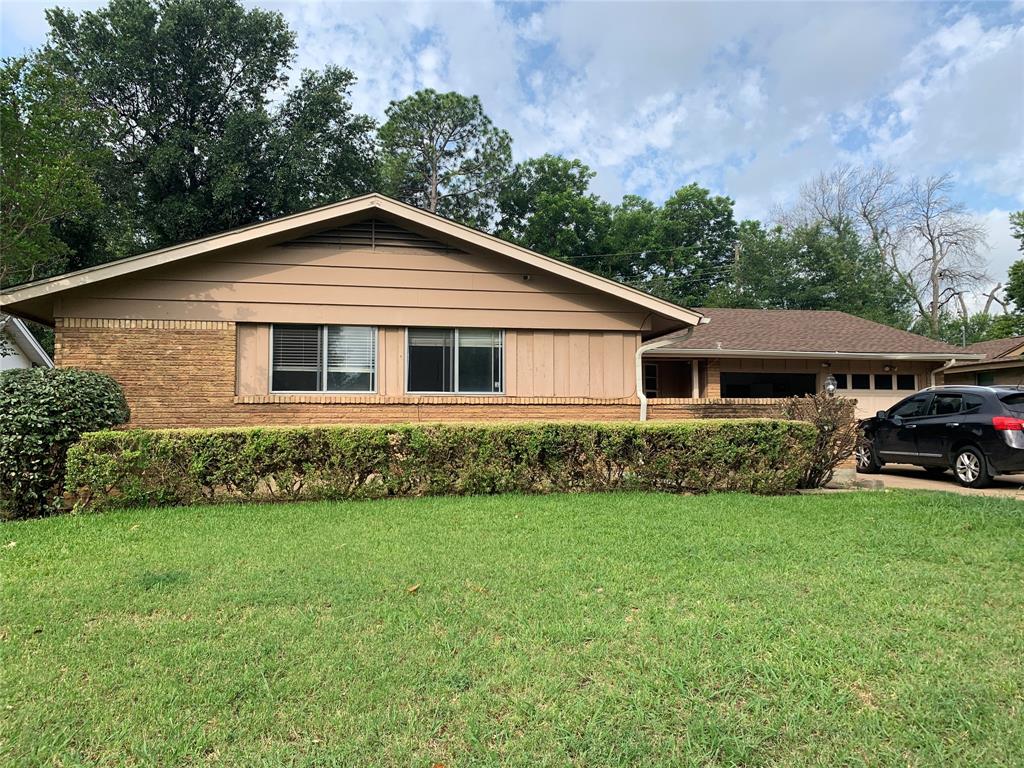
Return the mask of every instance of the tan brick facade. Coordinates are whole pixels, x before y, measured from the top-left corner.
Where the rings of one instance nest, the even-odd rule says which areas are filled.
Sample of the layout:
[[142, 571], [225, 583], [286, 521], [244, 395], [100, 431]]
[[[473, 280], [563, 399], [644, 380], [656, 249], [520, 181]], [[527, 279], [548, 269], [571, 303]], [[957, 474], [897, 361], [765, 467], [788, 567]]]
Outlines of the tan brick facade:
[[[225, 322], [65, 319], [56, 321], [55, 361], [58, 366], [72, 366], [109, 373], [123, 386], [132, 411], [130, 426], [150, 428], [402, 422], [423, 421], [565, 420], [636, 420], [639, 416], [639, 401], [634, 398], [617, 399], [411, 396], [399, 397], [323, 395], [236, 396], [236, 324]], [[651, 419], [725, 418], [770, 415], [774, 406], [768, 400], [705, 401], [653, 400], [648, 414]]]
[[706, 380], [704, 396], [709, 399], [716, 399], [721, 397], [721, 365], [719, 359], [708, 359], [706, 362]]

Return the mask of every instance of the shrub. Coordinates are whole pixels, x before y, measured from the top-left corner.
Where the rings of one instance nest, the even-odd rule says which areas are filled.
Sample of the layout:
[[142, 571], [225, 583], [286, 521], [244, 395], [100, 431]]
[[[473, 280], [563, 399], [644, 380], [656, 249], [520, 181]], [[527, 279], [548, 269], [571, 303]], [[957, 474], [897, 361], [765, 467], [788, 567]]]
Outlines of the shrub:
[[60, 508], [67, 449], [85, 432], [110, 427], [127, 422], [129, 411], [122, 389], [114, 380], [104, 374], [67, 368], [55, 369], [36, 368], [4, 371], [0, 376], [0, 516], [7, 519], [45, 514]]
[[856, 400], [819, 393], [818, 394], [791, 398], [784, 403], [781, 413], [786, 418], [808, 422], [816, 428], [817, 435], [811, 459], [800, 482], [800, 488], [815, 488], [823, 486], [831, 480], [837, 466], [852, 454], [858, 438], [858, 421], [855, 415]]
[[257, 428], [204, 430], [108, 431], [86, 435], [69, 452], [67, 481], [83, 508], [97, 508], [227, 501], [372, 498], [406, 496], [613, 490], [728, 491], [779, 493], [792, 491], [806, 471], [816, 433], [810, 425], [776, 420], [712, 420], [655, 424], [567, 423], [496, 425], [437, 424], [352, 427]]

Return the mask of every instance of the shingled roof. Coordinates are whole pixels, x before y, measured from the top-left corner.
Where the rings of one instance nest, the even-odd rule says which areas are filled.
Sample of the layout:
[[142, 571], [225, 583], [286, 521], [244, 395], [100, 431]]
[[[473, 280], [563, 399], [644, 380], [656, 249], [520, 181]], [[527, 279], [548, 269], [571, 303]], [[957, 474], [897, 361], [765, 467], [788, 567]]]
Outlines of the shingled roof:
[[701, 308], [696, 310], [708, 318], [709, 323], [695, 327], [690, 335], [680, 331], [661, 338], [674, 340], [656, 350], [662, 354], [678, 351], [716, 353], [761, 352], [836, 355], [919, 357], [923, 359], [978, 359], [979, 355], [948, 344], [838, 311]]
[[1005, 356], [1008, 353], [1024, 345], [1024, 336], [1011, 337], [980, 342], [965, 347], [967, 352], [984, 355], [985, 360], [991, 360]]

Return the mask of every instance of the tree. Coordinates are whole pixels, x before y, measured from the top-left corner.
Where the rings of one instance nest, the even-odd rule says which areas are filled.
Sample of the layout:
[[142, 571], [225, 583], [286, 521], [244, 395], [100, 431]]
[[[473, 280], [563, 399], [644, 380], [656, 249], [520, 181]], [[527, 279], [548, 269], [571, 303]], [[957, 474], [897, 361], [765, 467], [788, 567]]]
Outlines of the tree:
[[583, 259], [596, 253], [601, 239], [608, 225], [609, 207], [589, 191], [589, 184], [595, 173], [579, 160], [571, 160], [551, 155], [545, 155], [518, 164], [502, 186], [498, 196], [499, 219], [496, 230], [498, 236], [549, 256], [591, 267]]
[[1009, 215], [1011, 230], [1012, 237], [1018, 241], [1018, 250], [1024, 253], [1024, 210], [1020, 211], [1014, 212]]
[[660, 238], [661, 210], [651, 201], [636, 195], [625, 195], [619, 205], [612, 207], [604, 236], [598, 247], [598, 251], [586, 264], [587, 268], [598, 273], [630, 284], [641, 285], [645, 277], [644, 254], [658, 250], [662, 244]]
[[642, 281], [645, 288], [655, 294], [684, 305], [701, 305], [716, 287], [728, 279], [727, 271], [735, 255], [737, 228], [733, 213], [733, 202], [729, 197], [711, 195], [710, 191], [694, 183], [680, 189], [667, 201], [660, 211], [657, 229], [657, 247], [645, 252], [641, 258]]
[[390, 104], [386, 111], [387, 119], [379, 133], [383, 156], [383, 180], [388, 193], [408, 203], [473, 226], [484, 228], [490, 224], [495, 213], [499, 186], [508, 174], [511, 166], [511, 137], [507, 132], [494, 126], [485, 113], [478, 96], [467, 97], [454, 92], [442, 93], [427, 89]]
[[961, 296], [963, 291], [977, 286], [984, 277], [983, 263], [978, 252], [985, 245], [984, 228], [967, 212], [964, 204], [953, 202], [949, 197], [950, 177], [946, 175], [912, 182], [910, 189], [911, 220], [910, 227], [916, 236], [913, 251], [916, 259], [903, 268], [908, 280], [925, 286], [919, 293], [927, 303], [921, 306], [921, 315], [927, 318], [930, 335], [938, 336], [942, 307]]
[[780, 225], [767, 230], [759, 221], [745, 220], [739, 224], [736, 256], [729, 281], [718, 285], [708, 298], [709, 306], [757, 308], [787, 308], [792, 302], [793, 284], [798, 278], [796, 262], [797, 248]]
[[964, 293], [978, 287], [985, 277], [980, 252], [986, 247], [984, 232], [962, 204], [951, 199], [951, 180], [948, 175], [924, 179], [901, 180], [891, 168], [877, 165], [869, 168], [841, 166], [819, 176], [801, 189], [801, 198], [796, 208], [780, 217], [787, 228], [821, 220], [834, 230], [840, 222], [850, 222], [865, 245], [871, 245], [881, 256], [891, 271], [913, 296], [918, 315], [926, 320], [924, 327], [930, 335], [938, 337], [945, 307], [959, 304]]
[[74, 81], [59, 76], [50, 66], [34, 57], [4, 59], [0, 68], [0, 251], [0, 285], [4, 286], [50, 276], [66, 270], [71, 252], [59, 235], [61, 223], [80, 222], [95, 214], [101, 205], [94, 167], [98, 157], [93, 140], [96, 124], [95, 116], [86, 109], [85, 97]]
[[357, 79], [350, 70], [329, 65], [323, 72], [304, 70], [298, 86], [287, 95], [274, 118], [274, 139], [271, 152], [274, 168], [274, 210], [281, 212], [299, 211], [374, 190], [377, 181], [376, 146], [373, 134], [376, 126], [372, 118], [354, 113], [349, 92]]
[[757, 221], [744, 221], [739, 228], [739, 248], [730, 281], [718, 287], [709, 300], [713, 305], [770, 308], [839, 310], [879, 322], [903, 325], [908, 323], [911, 300], [904, 286], [890, 271], [876, 250], [863, 244], [851, 224], [821, 222], [799, 226], [787, 233], [780, 225], [768, 231]]
[[81, 82], [96, 111], [109, 116], [104, 125], [103, 141], [112, 153], [101, 179], [105, 197], [123, 208], [135, 236], [130, 248], [155, 247], [190, 239], [264, 218], [272, 213], [266, 204], [269, 167], [259, 150], [267, 140], [266, 98], [269, 91], [283, 86], [295, 39], [279, 13], [245, 9], [234, 0], [168, 0], [155, 5], [147, 0], [113, 0], [106, 7], [79, 15], [59, 8], [47, 11], [51, 39], [45, 54], [64, 74]]

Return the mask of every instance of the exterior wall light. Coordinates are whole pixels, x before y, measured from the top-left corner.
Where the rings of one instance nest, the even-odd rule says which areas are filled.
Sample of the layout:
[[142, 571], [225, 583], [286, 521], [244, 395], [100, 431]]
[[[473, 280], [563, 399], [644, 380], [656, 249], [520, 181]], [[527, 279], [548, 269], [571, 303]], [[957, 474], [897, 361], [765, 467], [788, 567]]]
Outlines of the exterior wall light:
[[830, 396], [834, 395], [837, 389], [837, 381], [834, 375], [830, 373], [825, 379], [823, 387], [825, 392]]

